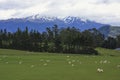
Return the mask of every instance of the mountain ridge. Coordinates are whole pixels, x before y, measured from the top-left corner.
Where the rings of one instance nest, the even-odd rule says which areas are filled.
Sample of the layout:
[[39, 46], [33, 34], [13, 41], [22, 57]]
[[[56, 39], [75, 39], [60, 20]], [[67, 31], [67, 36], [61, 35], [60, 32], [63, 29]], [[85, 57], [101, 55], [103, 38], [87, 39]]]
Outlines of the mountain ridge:
[[119, 34], [120, 36], [120, 27], [118, 26], [104, 26], [98, 29], [105, 37], [111, 37], [116, 38]]
[[14, 32], [16, 31], [18, 27], [23, 30], [27, 26], [29, 30], [34, 29], [40, 31], [38, 32], [46, 31], [44, 30], [48, 27], [51, 27], [55, 25], [55, 24], [59, 26], [59, 28], [74, 27], [75, 27], [81, 30], [81, 31], [93, 28], [99, 29], [101, 27], [106, 25], [107, 24], [98, 23], [94, 21], [92, 21], [85, 19], [77, 17], [69, 16], [63, 18], [55, 17], [49, 17], [37, 15], [33, 15], [35, 16], [31, 16], [24, 18], [13, 18], [6, 20], [0, 20], [0, 29], [8, 29], [6, 30], [10, 32]]

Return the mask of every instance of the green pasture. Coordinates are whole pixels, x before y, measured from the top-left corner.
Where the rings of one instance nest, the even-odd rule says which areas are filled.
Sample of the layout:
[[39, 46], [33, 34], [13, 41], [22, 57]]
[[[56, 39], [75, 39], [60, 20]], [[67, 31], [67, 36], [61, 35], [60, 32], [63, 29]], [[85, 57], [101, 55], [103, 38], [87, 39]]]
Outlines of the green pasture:
[[[70, 54], [65, 54], [49, 53], [45, 53], [33, 52], [14, 50], [0, 49], [0, 80], [120, 80], [120, 51], [110, 50], [108, 49], [98, 48], [95, 50], [98, 50], [100, 54], [99, 56], [89, 55]], [[98, 72], [97, 69], [99, 68], [103, 69], [103, 72]]]

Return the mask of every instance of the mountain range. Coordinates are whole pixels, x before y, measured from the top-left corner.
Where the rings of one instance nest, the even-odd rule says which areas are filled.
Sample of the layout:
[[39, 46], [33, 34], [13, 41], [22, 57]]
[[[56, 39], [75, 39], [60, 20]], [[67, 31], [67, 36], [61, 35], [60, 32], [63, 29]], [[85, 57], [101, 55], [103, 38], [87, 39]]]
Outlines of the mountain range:
[[105, 24], [100, 23], [93, 21], [85, 19], [79, 17], [75, 17], [69, 16], [63, 18], [55, 17], [51, 17], [41, 16], [38, 14], [36, 15], [35, 15], [23, 18], [13, 18], [5, 20], [0, 20], [0, 29], [5, 29], [9, 32], [15, 32], [18, 28], [18, 27], [22, 30], [24, 30], [27, 26], [29, 30], [29, 31], [33, 29], [33, 30], [37, 30], [37, 31], [41, 32], [45, 31], [47, 27], [53, 27], [55, 24], [58, 25], [59, 28], [76, 27], [78, 29], [80, 29], [82, 31], [89, 29], [95, 28], [99, 30], [101, 33], [105, 35], [105, 37], [117, 37], [115, 36], [120, 35], [120, 27], [112, 26]]
[[120, 35], [120, 27], [118, 26], [104, 26], [98, 29], [105, 37], [111, 37], [116, 38], [116, 36]]
[[47, 27], [53, 27], [55, 24], [58, 25], [59, 28], [74, 27], [75, 27], [81, 30], [81, 31], [93, 28], [99, 29], [101, 27], [106, 25], [104, 24], [98, 23], [94, 21], [92, 21], [85, 19], [77, 17], [68, 16], [68, 17], [61, 18], [55, 17], [51, 17], [41, 16], [39, 14], [31, 16], [24, 18], [14, 18], [6, 20], [0, 20], [0, 29], [5, 29], [10, 32], [15, 32], [18, 28], [18, 27], [22, 30], [24, 30], [27, 26], [29, 30], [34, 29], [34, 30], [38, 30], [40, 32], [45, 31]]

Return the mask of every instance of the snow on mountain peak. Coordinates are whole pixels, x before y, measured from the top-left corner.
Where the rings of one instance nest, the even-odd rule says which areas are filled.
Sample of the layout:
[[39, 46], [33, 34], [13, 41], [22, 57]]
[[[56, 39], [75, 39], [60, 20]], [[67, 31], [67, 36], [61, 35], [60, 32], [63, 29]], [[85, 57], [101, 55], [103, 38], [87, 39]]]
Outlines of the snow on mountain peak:
[[63, 21], [66, 23], [72, 23], [76, 20], [81, 19], [77, 17], [73, 17], [69, 16], [64, 18], [63, 17]]
[[42, 16], [38, 14], [36, 15], [30, 16], [25, 19], [30, 20], [38, 20], [49, 21], [53, 21], [57, 19], [57, 17], [52, 17]]
[[[74, 26], [82, 31], [88, 29], [95, 28], [97, 29], [106, 24], [96, 23], [98, 22], [88, 20], [83, 18], [77, 17], [70, 17], [72, 16], [64, 17], [52, 17], [42, 16], [38, 14], [36, 15], [31, 16], [24, 18], [13, 19], [5, 20], [1, 20], [0, 22], [0, 26], [4, 26], [3, 25], [5, 26], [1, 28], [0, 29], [4, 29], [5, 28], [9, 30], [9, 31], [13, 31], [17, 30], [18, 27], [15, 26], [20, 26], [22, 30], [25, 26], [27, 26], [31, 29], [35, 29], [40, 31], [44, 31], [46, 28], [46, 27], [55, 25], [56, 24], [60, 27], [58, 28], [63, 28], [68, 26], [72, 27]], [[9, 27], [9, 26], [13, 26], [14, 27]], [[14, 30], [11, 30], [12, 29]]]
[[82, 21], [86, 23], [87, 21], [87, 19], [83, 18], [81, 18], [81, 22]]
[[32, 21], [36, 20], [39, 21], [39, 20], [46, 21], [51, 21], [60, 20], [64, 22], [65, 23], [71, 24], [70, 23], [82, 21], [84, 23], [88, 22], [87, 21], [87, 20], [83, 18], [77, 17], [68, 16], [63, 18], [58, 17], [54, 17], [42, 16], [39, 14], [31, 16], [30, 16], [26, 18], [27, 20]]

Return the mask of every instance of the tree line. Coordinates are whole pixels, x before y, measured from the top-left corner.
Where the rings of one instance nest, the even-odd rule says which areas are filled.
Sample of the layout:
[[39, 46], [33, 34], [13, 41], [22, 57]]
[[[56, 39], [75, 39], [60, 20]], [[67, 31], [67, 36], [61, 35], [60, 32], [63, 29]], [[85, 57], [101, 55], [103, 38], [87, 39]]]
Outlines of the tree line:
[[46, 28], [46, 31], [42, 32], [38, 32], [37, 30], [33, 30], [29, 31], [28, 27], [27, 29], [27, 26], [25, 30], [21, 30], [19, 27], [16, 32], [7, 32], [7, 30], [6, 29], [2, 30], [0, 30], [0, 48], [11, 49], [24, 50], [31, 51], [44, 52], [65, 53], [82, 54], [93, 54], [98, 55], [99, 53], [94, 49], [97, 47], [101, 47], [113, 49], [117, 47], [120, 47], [120, 36], [119, 36], [116, 38], [112, 38], [110, 37], [106, 39], [100, 32], [96, 29], [95, 28], [83, 31], [79, 31], [81, 30], [74, 28], [76, 27], [69, 28], [71, 27], [63, 28], [59, 29], [57, 25], [52, 26], [54, 27], [50, 27]]

